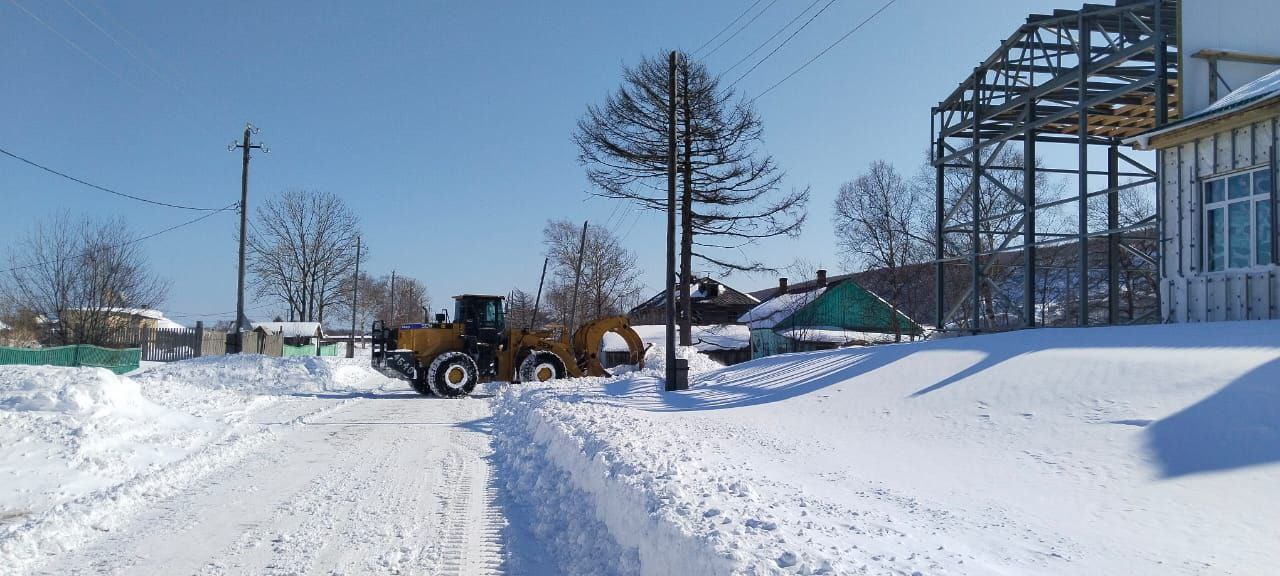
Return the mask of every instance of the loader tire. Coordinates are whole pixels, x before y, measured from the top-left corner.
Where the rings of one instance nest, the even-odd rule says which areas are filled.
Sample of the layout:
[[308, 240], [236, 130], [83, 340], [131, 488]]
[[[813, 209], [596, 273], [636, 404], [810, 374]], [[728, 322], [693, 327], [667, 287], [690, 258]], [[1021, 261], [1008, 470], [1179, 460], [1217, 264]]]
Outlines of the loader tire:
[[478, 367], [471, 357], [461, 352], [449, 352], [440, 355], [433, 360], [427, 373], [426, 382], [434, 394], [441, 397], [456, 397], [468, 395], [473, 391], [478, 381]]
[[546, 351], [536, 351], [531, 353], [522, 360], [519, 367], [519, 376], [520, 382], [543, 382], [563, 378], [568, 374], [563, 362], [556, 354]]
[[430, 396], [434, 394], [427, 382], [425, 371], [419, 363], [413, 377], [409, 381], [414, 391], [425, 396]]

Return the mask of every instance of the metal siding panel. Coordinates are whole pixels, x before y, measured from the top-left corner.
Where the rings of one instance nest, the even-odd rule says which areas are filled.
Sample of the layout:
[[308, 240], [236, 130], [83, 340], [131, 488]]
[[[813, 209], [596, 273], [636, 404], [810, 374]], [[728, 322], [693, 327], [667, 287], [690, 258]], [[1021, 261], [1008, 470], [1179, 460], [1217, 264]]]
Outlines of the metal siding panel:
[[1254, 165], [1252, 138], [1252, 127], [1246, 126], [1237, 129], [1233, 131], [1233, 167], [1238, 168], [1242, 168]]

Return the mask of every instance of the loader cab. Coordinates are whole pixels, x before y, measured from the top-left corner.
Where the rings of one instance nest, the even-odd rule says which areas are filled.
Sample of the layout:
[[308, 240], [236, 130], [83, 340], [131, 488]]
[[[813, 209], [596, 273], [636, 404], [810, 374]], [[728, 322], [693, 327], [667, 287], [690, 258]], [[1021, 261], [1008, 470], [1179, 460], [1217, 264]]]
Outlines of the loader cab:
[[503, 297], [483, 295], [463, 295], [455, 297], [455, 308], [454, 321], [463, 325], [462, 335], [468, 349], [468, 353], [476, 360], [477, 366], [482, 373], [491, 374], [497, 370], [496, 361], [499, 347], [505, 340], [506, 332]]

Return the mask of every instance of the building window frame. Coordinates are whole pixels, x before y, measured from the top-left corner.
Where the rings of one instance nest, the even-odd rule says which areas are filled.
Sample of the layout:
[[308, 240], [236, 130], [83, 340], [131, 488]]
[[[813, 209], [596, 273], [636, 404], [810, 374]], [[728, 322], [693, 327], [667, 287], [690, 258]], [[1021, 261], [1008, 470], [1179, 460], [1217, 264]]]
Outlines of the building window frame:
[[[1275, 210], [1275, 184], [1270, 163], [1202, 178], [1198, 189], [1201, 196], [1202, 269], [1207, 273], [1224, 273], [1265, 268], [1272, 265], [1274, 249], [1274, 215], [1270, 212]], [[1238, 233], [1241, 227], [1247, 228], [1244, 234]]]

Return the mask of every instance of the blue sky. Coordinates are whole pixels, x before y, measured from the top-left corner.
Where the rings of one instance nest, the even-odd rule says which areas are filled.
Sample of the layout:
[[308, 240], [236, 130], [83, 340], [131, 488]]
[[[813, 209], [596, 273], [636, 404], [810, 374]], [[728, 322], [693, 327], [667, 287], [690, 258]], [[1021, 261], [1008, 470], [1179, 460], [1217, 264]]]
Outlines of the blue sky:
[[[293, 188], [329, 191], [344, 197], [362, 219], [373, 274], [397, 271], [425, 280], [437, 308], [455, 293], [536, 289], [541, 262], [540, 230], [548, 217], [608, 223], [637, 253], [650, 289], [661, 286], [664, 219], [591, 196], [569, 135], [583, 109], [617, 87], [622, 66], [673, 48], [696, 49], [751, 4], [747, 1], [667, 2], [185, 2], [84, 0], [0, 2], [1, 147], [105, 187], [174, 203], [222, 207], [239, 199], [240, 158], [225, 147], [252, 120], [272, 153], [255, 157], [251, 168], [250, 206]], [[784, 267], [799, 257], [838, 270], [829, 211], [839, 185], [879, 158], [912, 173], [928, 144], [929, 111], [1032, 12], [1079, 7], [1073, 2], [998, 0], [901, 0], [812, 65], [755, 103], [765, 126], [765, 147], [788, 174], [786, 185], [812, 187], [809, 221], [801, 238], [767, 240], [752, 249], [753, 257]], [[236, 218], [228, 212], [146, 242], [152, 267], [173, 284], [165, 310], [187, 322], [234, 309]], [[192, 213], [140, 204], [98, 192], [0, 156], [0, 240], [8, 247], [36, 221], [58, 210], [125, 219], [142, 235], [191, 219]], [[768, 88], [884, 4], [880, 1], [839, 0], [738, 86], [748, 97]], [[808, 0], [763, 1], [761, 16], [706, 60], [712, 72], [734, 63], [803, 9]], [[770, 276], [737, 276], [728, 282], [746, 290], [772, 285]], [[264, 301], [251, 317], [268, 316], [277, 309]], [[16, 2], [56, 30], [58, 35], [23, 11]]]

